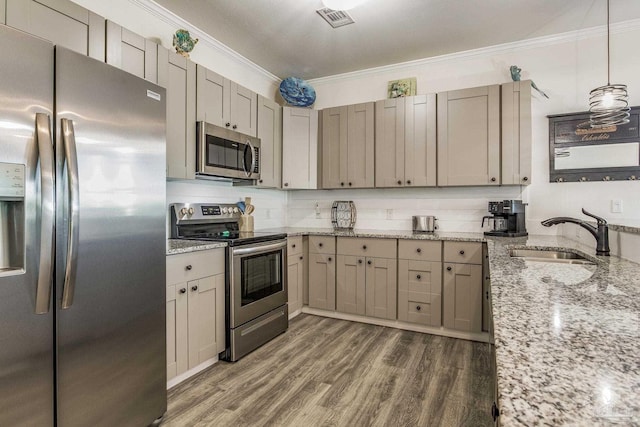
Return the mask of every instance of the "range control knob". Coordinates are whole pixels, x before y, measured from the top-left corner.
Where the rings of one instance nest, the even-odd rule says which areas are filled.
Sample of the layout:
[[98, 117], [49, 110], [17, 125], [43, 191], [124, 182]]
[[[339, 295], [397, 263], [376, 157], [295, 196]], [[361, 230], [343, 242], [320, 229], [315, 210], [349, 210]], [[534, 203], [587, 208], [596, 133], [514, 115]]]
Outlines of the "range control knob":
[[239, 211], [240, 210], [236, 207], [233, 208], [233, 213], [238, 213]]
[[228, 211], [227, 207], [223, 207], [221, 210], [223, 214], [227, 214], [228, 212]]
[[194, 209], [195, 208], [191, 207], [188, 209], [188, 213], [190, 216], [194, 214]]
[[186, 216], [188, 212], [187, 208], [181, 208], [180, 213], [181, 216]]

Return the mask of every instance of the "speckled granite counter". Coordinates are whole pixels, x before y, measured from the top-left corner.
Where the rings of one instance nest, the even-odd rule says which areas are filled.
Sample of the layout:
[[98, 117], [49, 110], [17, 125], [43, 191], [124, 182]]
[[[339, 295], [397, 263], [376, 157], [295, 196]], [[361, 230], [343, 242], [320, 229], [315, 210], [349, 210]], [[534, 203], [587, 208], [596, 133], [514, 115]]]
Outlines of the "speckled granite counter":
[[[501, 423], [505, 426], [558, 425], [584, 426], [605, 425], [640, 425], [640, 265], [614, 257], [595, 257], [593, 247], [585, 247], [565, 238], [552, 236], [531, 236], [517, 239], [494, 238], [488, 239]], [[519, 247], [569, 248], [596, 261], [596, 265], [540, 263], [509, 257], [509, 248]]]
[[314, 235], [333, 235], [337, 237], [358, 237], [381, 238], [415, 239], [424, 240], [474, 241], [479, 242], [485, 241], [485, 237], [483, 233], [465, 232], [444, 232], [422, 233], [415, 233], [411, 231], [401, 230], [376, 230], [356, 229], [348, 231], [336, 231], [331, 228], [300, 228], [287, 227], [259, 231], [264, 231], [285, 233], [289, 236]]
[[222, 248], [227, 246], [227, 243], [221, 242], [207, 242], [195, 240], [167, 239], [166, 255], [171, 255], [191, 252], [210, 249]]

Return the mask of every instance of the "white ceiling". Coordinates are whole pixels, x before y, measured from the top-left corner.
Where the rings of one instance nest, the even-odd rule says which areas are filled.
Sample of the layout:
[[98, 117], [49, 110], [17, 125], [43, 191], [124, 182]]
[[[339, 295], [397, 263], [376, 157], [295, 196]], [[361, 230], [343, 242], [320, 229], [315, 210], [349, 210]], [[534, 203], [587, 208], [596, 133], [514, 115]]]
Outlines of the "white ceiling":
[[[356, 24], [334, 29], [315, 12], [322, 7], [321, 0], [154, 0], [163, 6], [258, 65], [281, 78], [292, 76], [310, 79], [462, 51], [604, 25], [606, 24], [606, 0], [370, 0], [349, 12]], [[640, 0], [611, 0], [611, 23], [640, 18]]]

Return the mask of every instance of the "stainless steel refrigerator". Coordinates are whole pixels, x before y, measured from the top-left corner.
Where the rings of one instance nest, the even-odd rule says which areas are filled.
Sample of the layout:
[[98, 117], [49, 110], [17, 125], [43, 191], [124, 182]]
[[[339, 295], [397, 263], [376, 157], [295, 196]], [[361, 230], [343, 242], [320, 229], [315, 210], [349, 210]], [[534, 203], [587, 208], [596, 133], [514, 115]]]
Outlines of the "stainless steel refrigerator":
[[145, 426], [166, 412], [165, 251], [165, 90], [113, 67], [4, 26], [0, 25], [0, 234], [0, 426]]

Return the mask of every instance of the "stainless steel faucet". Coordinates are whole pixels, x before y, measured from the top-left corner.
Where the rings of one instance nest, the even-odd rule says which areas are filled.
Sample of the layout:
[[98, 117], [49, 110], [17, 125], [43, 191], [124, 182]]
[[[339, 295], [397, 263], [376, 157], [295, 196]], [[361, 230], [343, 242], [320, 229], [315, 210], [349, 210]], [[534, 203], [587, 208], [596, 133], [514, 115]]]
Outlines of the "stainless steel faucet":
[[588, 212], [583, 207], [582, 213], [597, 220], [597, 227], [594, 226], [582, 220], [569, 217], [555, 217], [542, 221], [541, 224], [547, 227], [563, 223], [574, 223], [584, 228], [594, 236], [597, 242], [596, 251], [596, 255], [610, 256], [608, 232], [608, 225], [606, 220]]

